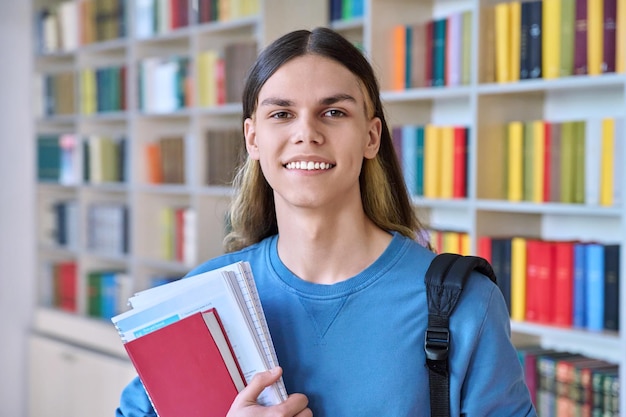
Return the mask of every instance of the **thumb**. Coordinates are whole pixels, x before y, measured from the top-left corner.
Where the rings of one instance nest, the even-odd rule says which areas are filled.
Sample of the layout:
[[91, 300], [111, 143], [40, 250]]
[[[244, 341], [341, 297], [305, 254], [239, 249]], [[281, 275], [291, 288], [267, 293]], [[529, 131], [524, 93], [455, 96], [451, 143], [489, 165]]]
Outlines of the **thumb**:
[[256, 404], [257, 399], [264, 389], [279, 380], [282, 374], [282, 367], [277, 366], [267, 371], [261, 372], [254, 375], [254, 376], [248, 385], [240, 392], [235, 401], [236, 402], [244, 404]]

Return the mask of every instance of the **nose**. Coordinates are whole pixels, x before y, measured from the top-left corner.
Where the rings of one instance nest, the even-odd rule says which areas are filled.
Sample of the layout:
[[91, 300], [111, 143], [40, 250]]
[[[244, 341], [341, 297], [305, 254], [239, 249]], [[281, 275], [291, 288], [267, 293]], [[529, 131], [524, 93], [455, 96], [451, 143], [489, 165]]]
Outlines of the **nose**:
[[324, 139], [319, 120], [313, 115], [300, 115], [298, 122], [294, 126], [296, 130], [293, 135], [294, 143], [308, 143], [319, 144], [323, 143]]

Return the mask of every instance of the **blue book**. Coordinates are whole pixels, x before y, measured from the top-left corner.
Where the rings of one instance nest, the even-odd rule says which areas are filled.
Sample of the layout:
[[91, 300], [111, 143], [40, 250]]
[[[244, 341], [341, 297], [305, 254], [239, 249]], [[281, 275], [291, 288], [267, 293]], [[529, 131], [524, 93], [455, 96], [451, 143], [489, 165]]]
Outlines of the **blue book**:
[[596, 243], [591, 243], [586, 246], [586, 266], [585, 270], [586, 298], [586, 325], [589, 330], [600, 331], [604, 329], [604, 245]]
[[402, 168], [407, 189], [411, 195], [417, 195], [417, 174], [416, 170], [417, 152], [417, 133], [416, 126], [412, 125], [404, 125], [402, 128]]
[[585, 263], [586, 265], [585, 259], [586, 251], [584, 243], [576, 243], [574, 246], [574, 274], [573, 297], [572, 309], [573, 313], [573, 326], [582, 328], [586, 327], [586, 300]]

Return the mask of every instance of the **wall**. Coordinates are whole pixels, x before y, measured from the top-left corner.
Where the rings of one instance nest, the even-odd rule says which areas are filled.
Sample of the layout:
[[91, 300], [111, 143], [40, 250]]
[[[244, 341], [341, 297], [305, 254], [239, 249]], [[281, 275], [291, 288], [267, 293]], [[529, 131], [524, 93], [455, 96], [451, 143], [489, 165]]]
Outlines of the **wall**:
[[31, 113], [31, 55], [32, 47], [30, 23], [31, 19], [31, 2], [23, 0], [0, 0], [0, 226], [0, 318], [0, 417], [22, 417], [27, 415], [26, 403], [27, 397], [27, 338], [33, 304], [34, 258], [34, 204], [33, 134]]

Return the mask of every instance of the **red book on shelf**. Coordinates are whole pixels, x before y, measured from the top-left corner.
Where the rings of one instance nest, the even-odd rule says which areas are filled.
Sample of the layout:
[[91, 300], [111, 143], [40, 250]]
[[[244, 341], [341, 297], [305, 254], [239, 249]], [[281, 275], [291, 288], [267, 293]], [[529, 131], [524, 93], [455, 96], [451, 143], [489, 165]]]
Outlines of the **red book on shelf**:
[[199, 312], [125, 343], [125, 348], [136, 370], [156, 411], [160, 417], [222, 417], [226, 415], [236, 395], [244, 386], [244, 379], [218, 315], [214, 308], [203, 312]]
[[465, 198], [467, 194], [467, 128], [458, 126], [454, 128], [454, 139], [453, 174], [453, 198]]
[[540, 240], [527, 239], [527, 264], [526, 287], [526, 320], [546, 324], [549, 322], [550, 312], [550, 306], [553, 302], [552, 292], [551, 265], [552, 257], [550, 249], [552, 243]]
[[478, 256], [479, 256], [485, 259], [490, 263], [492, 263], [492, 240], [490, 236], [482, 236], [478, 238]]
[[572, 325], [573, 313], [572, 309], [573, 289], [574, 263], [574, 250], [573, 243], [568, 241], [559, 241], [553, 243], [554, 275], [554, 293], [550, 323], [558, 326], [571, 327]]

